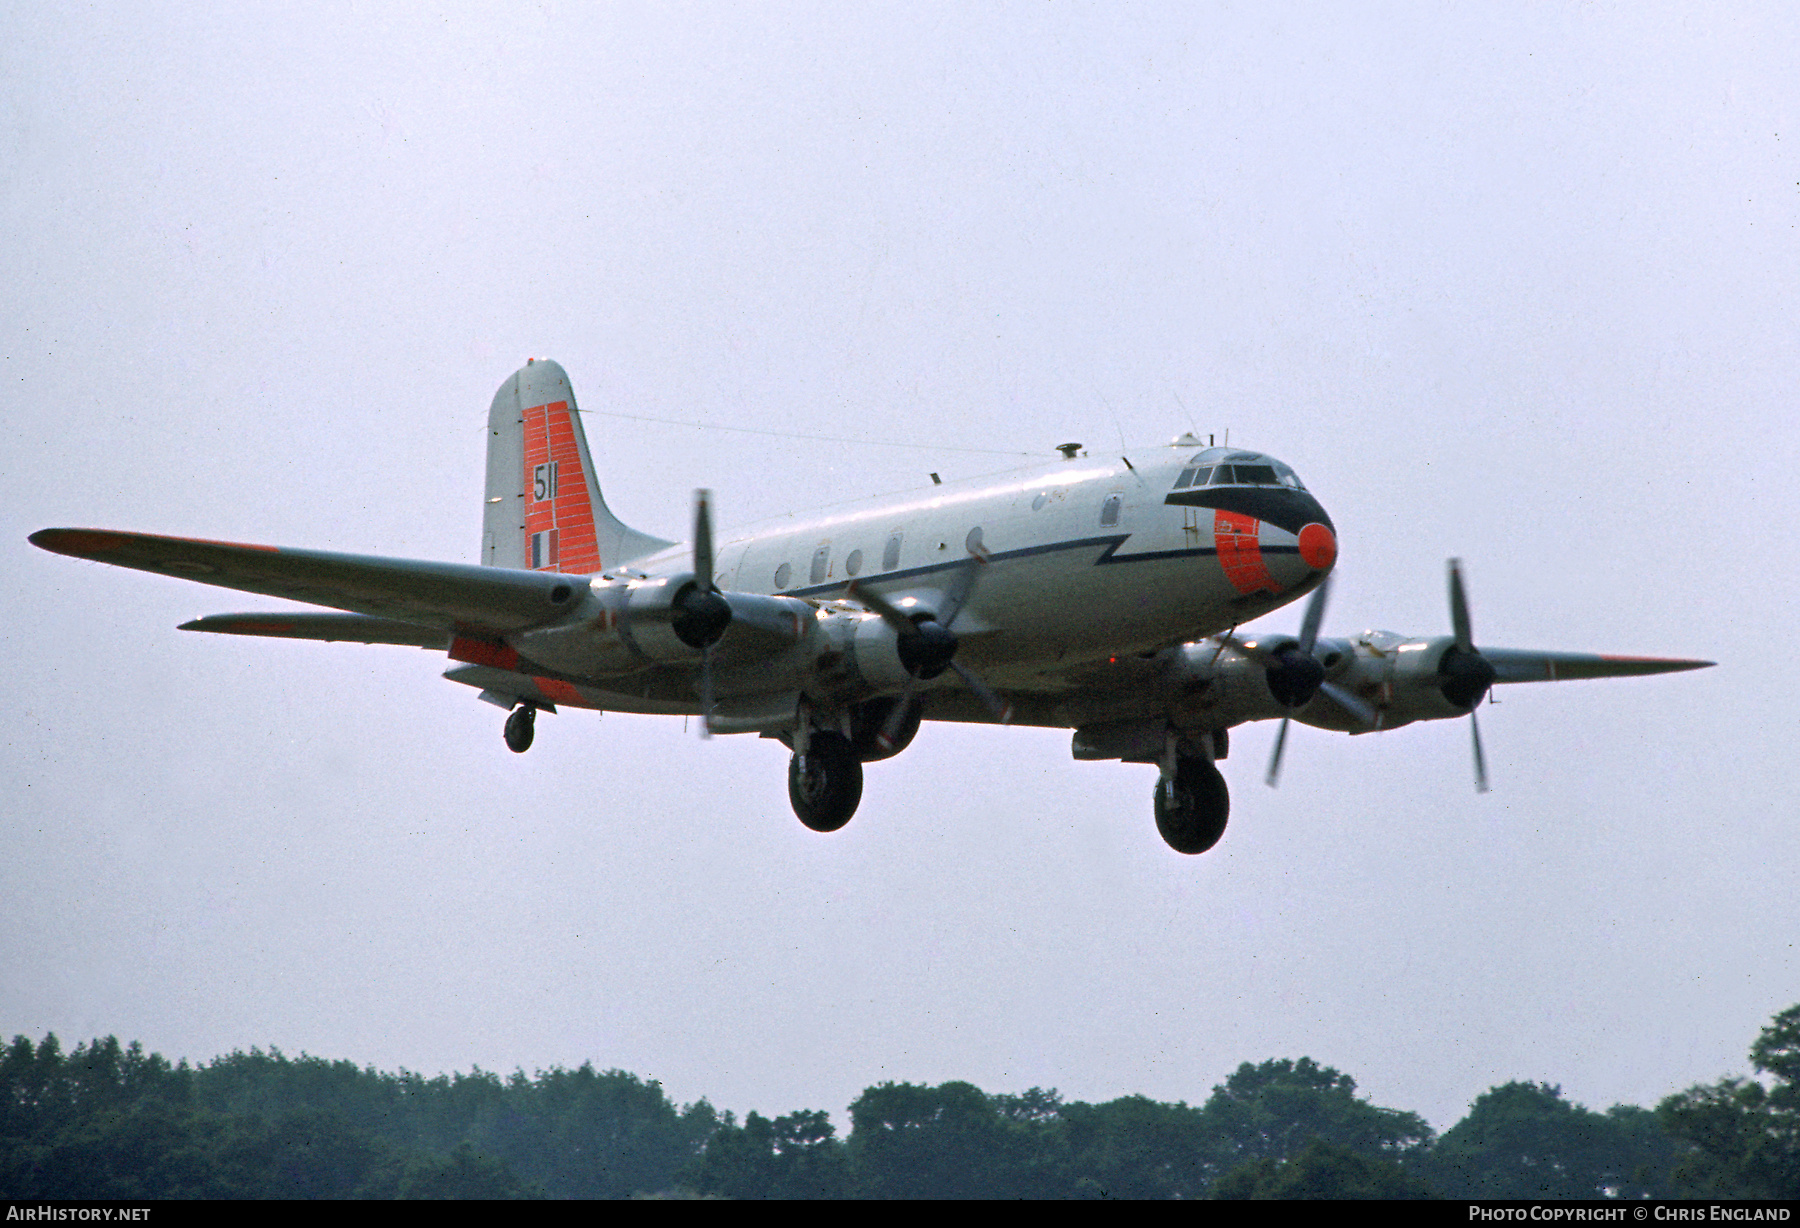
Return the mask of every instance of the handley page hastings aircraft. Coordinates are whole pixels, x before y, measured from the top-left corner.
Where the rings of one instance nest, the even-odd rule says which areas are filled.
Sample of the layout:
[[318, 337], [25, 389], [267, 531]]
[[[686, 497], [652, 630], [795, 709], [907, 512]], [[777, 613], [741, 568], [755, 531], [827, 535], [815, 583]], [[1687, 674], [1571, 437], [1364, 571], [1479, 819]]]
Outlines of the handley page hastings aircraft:
[[[1450, 634], [1416, 639], [1374, 630], [1346, 640], [1318, 637], [1337, 541], [1330, 517], [1287, 465], [1263, 453], [1206, 446], [1190, 435], [1153, 451], [1091, 461], [1072, 443], [1048, 466], [866, 502], [840, 514], [714, 542], [707, 492], [698, 492], [692, 543], [676, 544], [625, 527], [604, 504], [568, 379], [558, 363], [533, 360], [501, 385], [490, 410], [482, 565], [424, 562], [84, 529], [44, 529], [29, 539], [45, 550], [349, 612], [213, 615], [182, 629], [245, 635], [406, 645], [448, 652], [448, 676], [509, 711], [504, 740], [517, 753], [531, 745], [536, 713], [565, 707], [700, 716], [709, 733], [757, 733], [790, 747], [789, 794], [798, 818], [816, 832], [842, 828], [860, 803], [864, 765], [903, 751], [924, 719], [1072, 728], [1074, 757], [1158, 764], [1154, 811], [1161, 836], [1182, 854], [1211, 849], [1226, 827], [1230, 797], [1218, 767], [1234, 725], [1282, 719], [1267, 779], [1274, 784], [1290, 719], [1354, 734], [1431, 719], [1470, 718], [1478, 789], [1486, 778], [1474, 712], [1493, 684], [1657, 673], [1702, 667], [1710, 662], [1476, 648], [1458, 564], [1449, 565]], [[1300, 634], [1237, 638], [1235, 628], [1311, 592]]]

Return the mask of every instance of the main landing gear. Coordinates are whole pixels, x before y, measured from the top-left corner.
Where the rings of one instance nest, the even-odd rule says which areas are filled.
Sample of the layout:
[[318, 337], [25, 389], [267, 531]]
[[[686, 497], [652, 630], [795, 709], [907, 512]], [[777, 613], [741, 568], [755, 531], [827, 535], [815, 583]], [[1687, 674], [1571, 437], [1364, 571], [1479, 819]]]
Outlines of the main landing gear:
[[797, 739], [788, 774], [790, 800], [795, 813], [803, 825], [816, 832], [834, 832], [843, 827], [854, 814], [860, 801], [863, 785], [862, 763], [850, 741], [837, 731], [813, 730], [810, 735]]
[[1223, 740], [1223, 732], [1207, 735], [1200, 746], [1172, 735], [1154, 797], [1157, 829], [1171, 849], [1188, 856], [1205, 852], [1218, 843], [1227, 825], [1230, 803], [1228, 787], [1214, 760], [1211, 747], [1203, 743], [1212, 739]]
[[507, 719], [504, 726], [504, 738], [509, 749], [515, 753], [523, 753], [531, 747], [534, 737], [536, 707], [529, 703], [525, 703], [514, 709]]

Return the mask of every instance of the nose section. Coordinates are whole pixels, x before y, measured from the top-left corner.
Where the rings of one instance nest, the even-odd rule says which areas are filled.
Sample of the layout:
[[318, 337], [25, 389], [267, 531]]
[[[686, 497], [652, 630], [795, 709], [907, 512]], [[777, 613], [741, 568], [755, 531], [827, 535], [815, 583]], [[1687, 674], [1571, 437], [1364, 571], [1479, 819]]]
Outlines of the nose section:
[[1313, 522], [1304, 526], [1297, 536], [1297, 544], [1300, 557], [1312, 570], [1327, 571], [1334, 565], [1337, 555], [1337, 544], [1334, 532], [1325, 523]]
[[1297, 531], [1265, 522], [1260, 527], [1262, 553], [1274, 591], [1285, 593], [1298, 589], [1304, 591], [1312, 588], [1322, 575], [1334, 567], [1337, 557], [1336, 533], [1325, 523], [1313, 521], [1297, 527]]

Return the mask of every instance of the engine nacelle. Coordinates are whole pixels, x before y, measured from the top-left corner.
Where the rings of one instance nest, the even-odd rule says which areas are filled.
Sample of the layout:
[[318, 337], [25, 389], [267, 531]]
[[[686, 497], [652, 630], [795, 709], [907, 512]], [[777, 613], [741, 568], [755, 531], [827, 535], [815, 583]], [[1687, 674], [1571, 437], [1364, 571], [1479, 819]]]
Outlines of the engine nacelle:
[[[577, 611], [562, 625], [521, 634], [514, 642], [523, 657], [561, 672], [589, 676], [629, 673], [649, 665], [699, 663], [709, 639], [682, 616], [682, 601], [695, 590], [695, 578], [687, 572], [672, 576], [591, 583]], [[772, 649], [801, 640], [811, 628], [814, 607], [794, 598], [731, 592], [716, 594], [730, 614], [712, 642], [713, 659], [717, 668], [765, 659]]]
[[[1284, 683], [1292, 683], [1285, 666], [1269, 664], [1207, 640], [1175, 650], [1168, 662], [1165, 683], [1172, 693], [1171, 713], [1178, 727], [1222, 729], [1244, 722], [1295, 715], [1296, 709], [1283, 702]], [[1277, 660], [1290, 651], [1297, 651], [1298, 641], [1293, 636], [1273, 635], [1250, 640], [1247, 645]], [[1308, 665], [1314, 687], [1319, 671]], [[1313, 687], [1305, 686], [1304, 693], [1310, 695]]]
[[803, 654], [804, 689], [816, 699], [828, 702], [857, 702], [874, 696], [895, 694], [904, 688], [910, 676], [899, 654], [898, 634], [879, 617], [849, 605], [830, 605], [818, 609]]
[[1453, 719], [1467, 715], [1486, 693], [1493, 680], [1493, 669], [1481, 656], [1457, 649], [1454, 637], [1405, 638], [1390, 632], [1368, 631], [1350, 641], [1319, 641], [1318, 649], [1324, 656], [1328, 679], [1373, 705], [1380, 716], [1377, 726], [1366, 725], [1323, 695], [1295, 715], [1299, 720], [1318, 727], [1354, 733], [1395, 728], [1418, 720]]

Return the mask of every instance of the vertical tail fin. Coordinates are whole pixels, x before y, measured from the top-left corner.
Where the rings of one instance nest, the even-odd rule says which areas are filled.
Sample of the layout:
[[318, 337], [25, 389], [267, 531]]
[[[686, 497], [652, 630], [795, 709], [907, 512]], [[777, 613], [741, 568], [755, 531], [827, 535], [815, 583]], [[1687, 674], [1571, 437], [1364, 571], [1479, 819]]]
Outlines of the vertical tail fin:
[[614, 517], [604, 502], [566, 371], [555, 361], [533, 359], [501, 385], [490, 408], [482, 563], [501, 567], [583, 574], [598, 573], [673, 544], [631, 529]]

